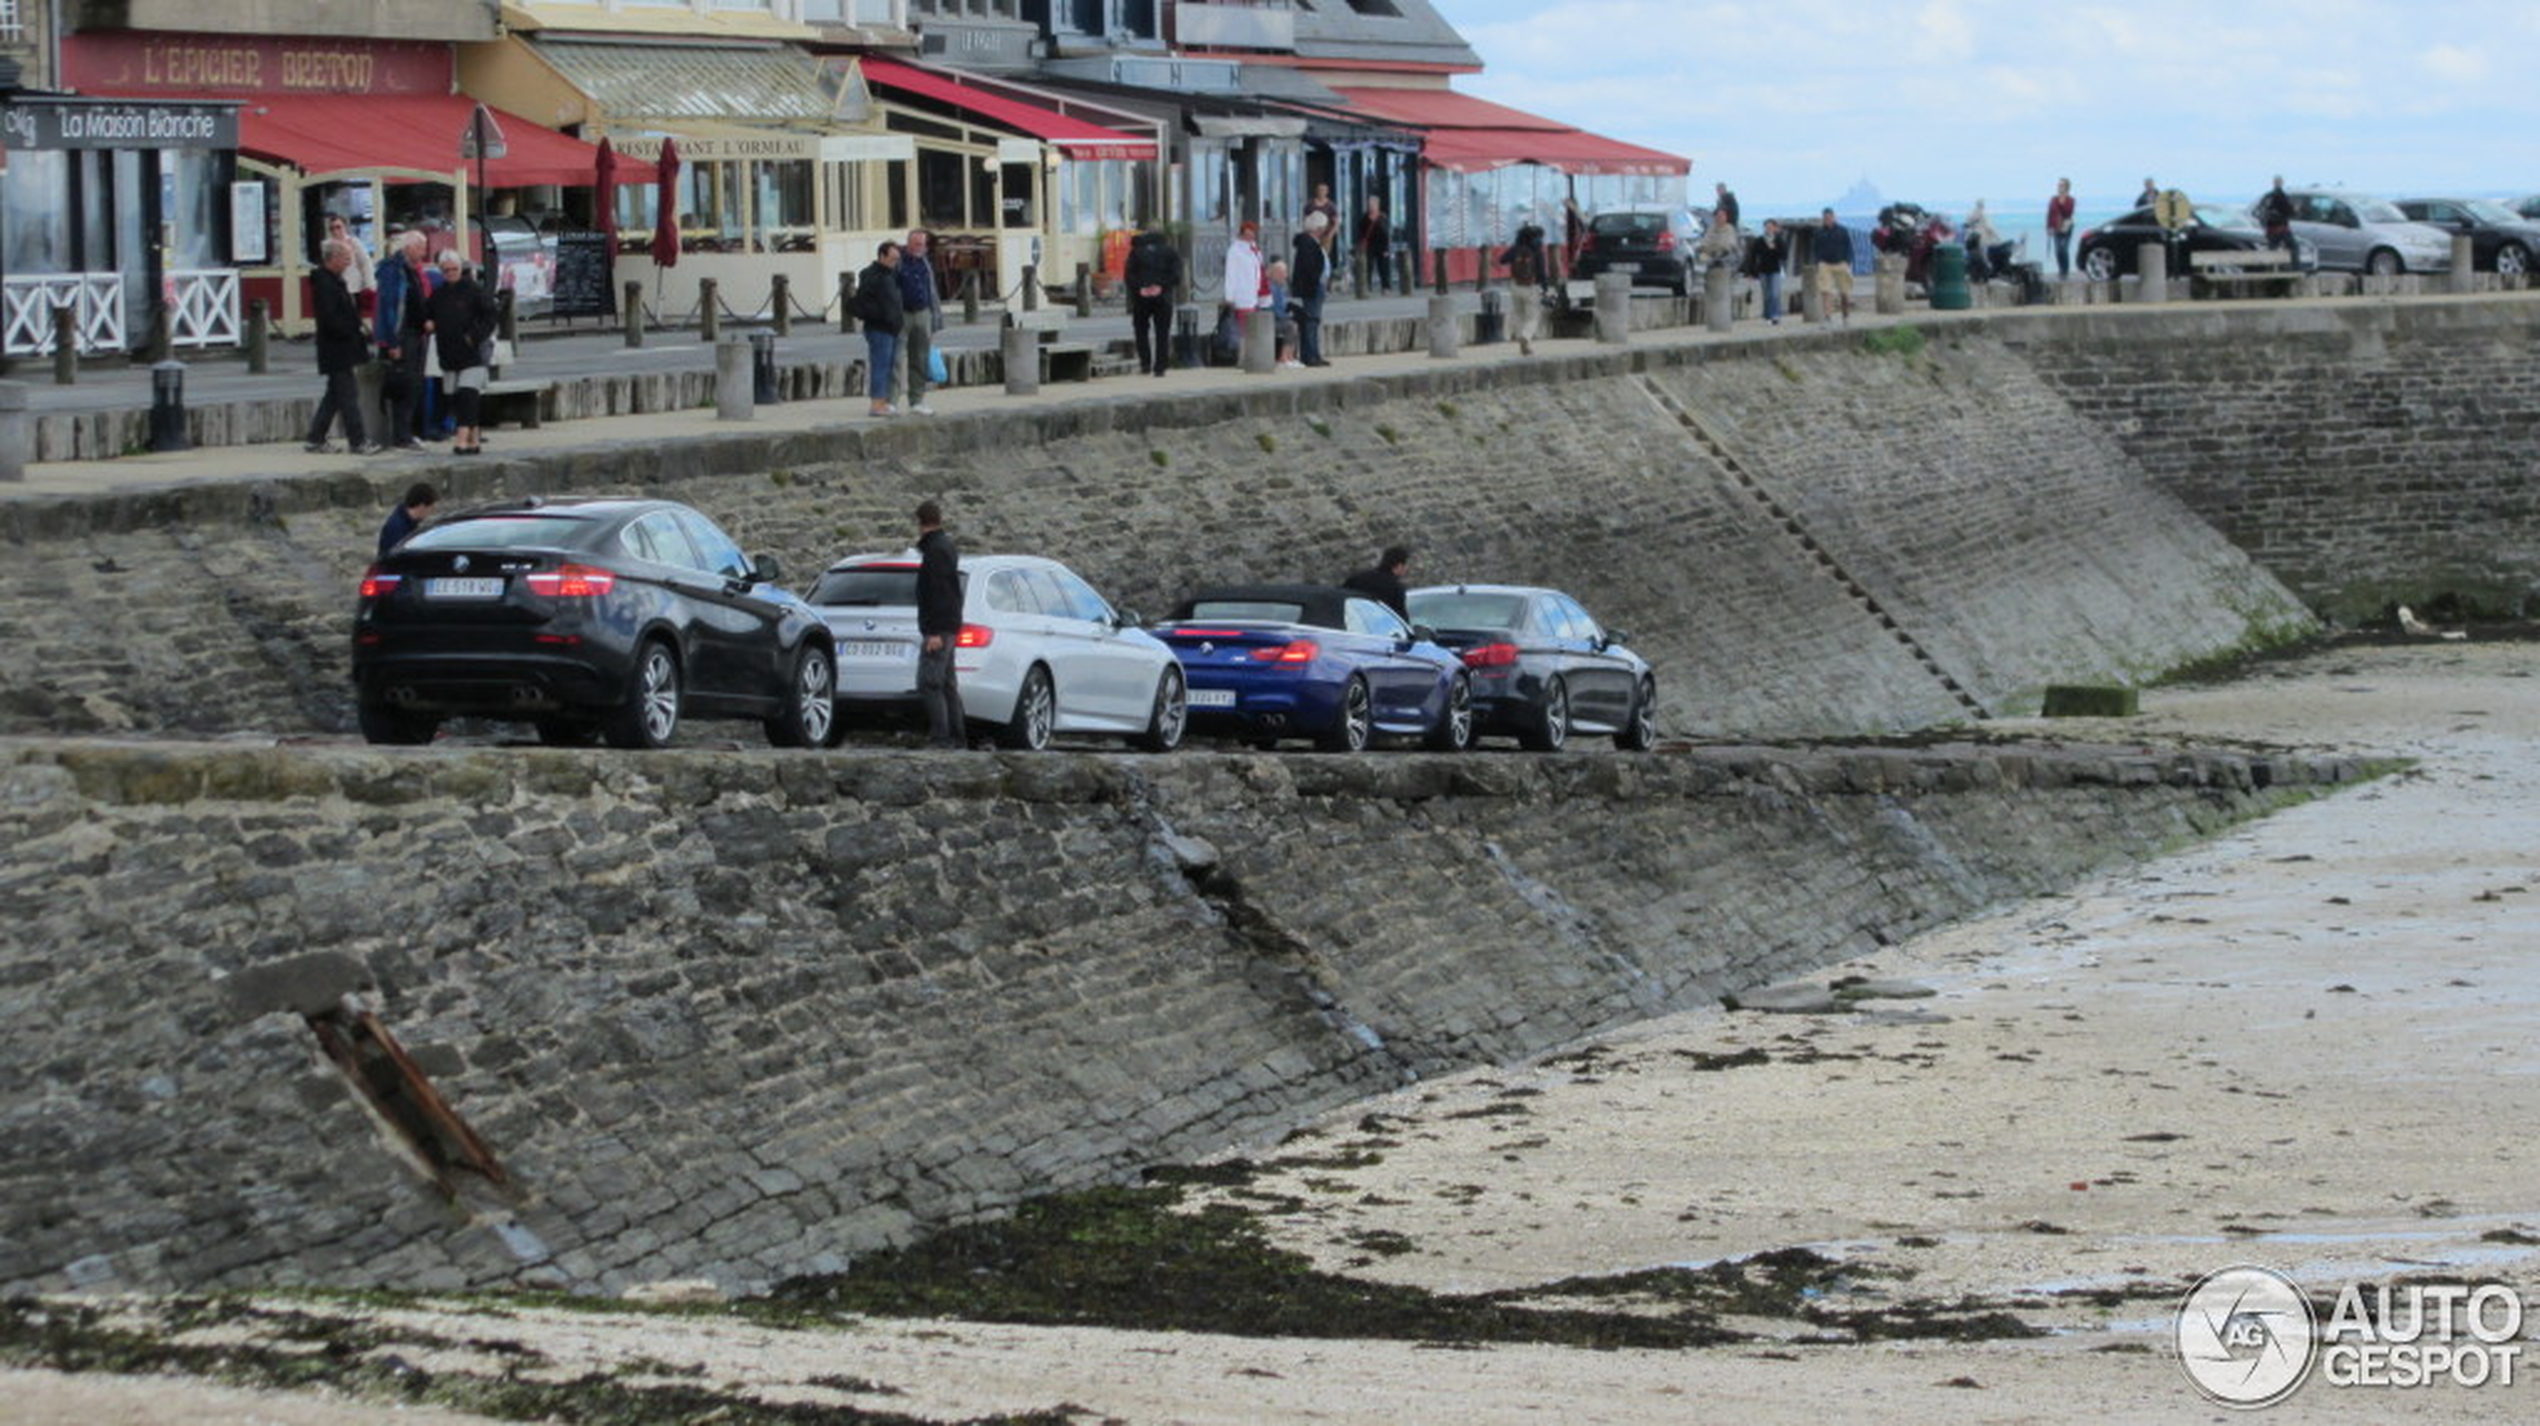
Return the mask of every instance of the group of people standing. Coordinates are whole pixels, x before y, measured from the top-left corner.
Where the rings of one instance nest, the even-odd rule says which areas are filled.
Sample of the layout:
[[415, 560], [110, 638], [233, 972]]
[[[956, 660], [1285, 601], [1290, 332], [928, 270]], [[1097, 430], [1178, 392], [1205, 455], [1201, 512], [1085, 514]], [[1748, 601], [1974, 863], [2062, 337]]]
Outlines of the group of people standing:
[[[362, 455], [423, 449], [425, 438], [444, 436], [426, 416], [431, 366], [437, 363], [454, 455], [478, 454], [482, 448], [478, 409], [498, 323], [496, 304], [458, 250], [445, 247], [427, 263], [429, 236], [418, 228], [399, 233], [374, 269], [341, 216], [331, 219], [312, 284], [317, 359], [324, 386], [305, 444], [312, 454], [333, 451], [329, 435], [340, 420], [348, 448]], [[374, 360], [379, 364], [381, 401], [387, 428], [374, 438], [365, 425], [357, 374]]]
[[[925, 399], [936, 360], [932, 341], [943, 325], [942, 303], [930, 257], [931, 234], [923, 228], [909, 230], [904, 242], [883, 241], [873, 262], [860, 272], [852, 299], [852, 311], [861, 324], [867, 347], [867, 385], [871, 417], [935, 414]], [[893, 404], [895, 379], [905, 394], [905, 406]]]

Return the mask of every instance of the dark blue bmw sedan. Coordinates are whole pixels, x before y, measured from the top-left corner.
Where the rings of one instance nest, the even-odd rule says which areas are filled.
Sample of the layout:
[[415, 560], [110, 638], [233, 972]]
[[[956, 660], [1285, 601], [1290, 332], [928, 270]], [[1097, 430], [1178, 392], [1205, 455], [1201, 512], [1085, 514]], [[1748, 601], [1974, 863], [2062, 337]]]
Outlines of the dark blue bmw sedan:
[[1379, 735], [1414, 736], [1431, 748], [1456, 752], [1470, 745], [1474, 729], [1471, 680], [1457, 655], [1419, 632], [1382, 603], [1344, 588], [1301, 584], [1265, 584], [1205, 588], [1179, 605], [1171, 618], [1151, 629], [1180, 659], [1186, 676], [1189, 724], [1195, 733], [1237, 737], [1265, 748], [1285, 739], [1310, 739], [1326, 751], [1360, 751]]

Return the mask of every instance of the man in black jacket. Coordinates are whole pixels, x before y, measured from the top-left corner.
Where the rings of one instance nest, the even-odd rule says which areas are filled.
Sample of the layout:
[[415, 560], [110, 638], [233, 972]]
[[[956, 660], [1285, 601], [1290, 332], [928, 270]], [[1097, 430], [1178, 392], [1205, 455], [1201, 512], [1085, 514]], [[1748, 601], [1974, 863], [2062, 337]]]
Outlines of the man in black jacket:
[[356, 386], [355, 372], [369, 357], [370, 345], [362, 316], [343, 276], [353, 261], [354, 251], [350, 241], [331, 238], [322, 243], [320, 268], [312, 275], [317, 365], [326, 383], [304, 447], [312, 454], [324, 454], [334, 449], [327, 440], [328, 432], [340, 415], [348, 443], [356, 454], [377, 454], [381, 448], [366, 438]]
[[1408, 620], [1407, 587], [1404, 578], [1410, 557], [1409, 548], [1397, 545], [1385, 548], [1374, 567], [1350, 575], [1343, 582], [1344, 587], [1378, 600]]
[[871, 416], [887, 417], [899, 414], [889, 401], [901, 333], [905, 323], [904, 297], [897, 273], [900, 257], [900, 244], [886, 240], [878, 246], [876, 260], [861, 271], [856, 291], [856, 313], [863, 323], [868, 353], [868, 388]]
[[921, 532], [917, 545], [920, 556], [916, 598], [921, 650], [917, 678], [919, 697], [928, 717], [930, 745], [940, 748], [961, 749], [967, 746], [965, 718], [955, 666], [956, 643], [961, 625], [963, 596], [958, 570], [958, 550], [950, 536], [943, 531], [939, 503], [927, 499], [914, 513]]
[[1142, 230], [1133, 237], [1123, 276], [1128, 295], [1140, 369], [1162, 377], [1170, 367], [1171, 353], [1169, 338], [1175, 302], [1184, 275], [1180, 254], [1160, 231]]
[[1330, 364], [1321, 356], [1320, 333], [1329, 262], [1324, 242], [1329, 220], [1320, 212], [1308, 212], [1302, 230], [1293, 241], [1289, 288], [1298, 327], [1298, 360], [1305, 367], [1322, 367]]

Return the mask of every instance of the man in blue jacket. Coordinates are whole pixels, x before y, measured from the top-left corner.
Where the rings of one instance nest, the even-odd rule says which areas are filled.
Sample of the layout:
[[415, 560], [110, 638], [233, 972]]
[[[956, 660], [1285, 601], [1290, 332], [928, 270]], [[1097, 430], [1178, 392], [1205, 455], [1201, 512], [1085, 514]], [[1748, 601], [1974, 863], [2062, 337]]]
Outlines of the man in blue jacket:
[[918, 415], [935, 414], [925, 399], [931, 359], [932, 336], [941, 324], [936, 278], [928, 258], [930, 234], [922, 228], [909, 230], [897, 270], [902, 293], [904, 317], [900, 343], [906, 359], [906, 411]]
[[1817, 277], [1824, 308], [1822, 320], [1832, 323], [1839, 301], [1842, 321], [1848, 325], [1854, 254], [1850, 231], [1840, 224], [1833, 210], [1829, 207], [1822, 210], [1821, 223], [1812, 236], [1811, 257]]
[[383, 364], [382, 396], [387, 428], [382, 440], [400, 450], [416, 450], [422, 447], [414, 432], [413, 411], [424, 380], [427, 308], [424, 274], [425, 236], [420, 230], [407, 230], [377, 268], [373, 337]]

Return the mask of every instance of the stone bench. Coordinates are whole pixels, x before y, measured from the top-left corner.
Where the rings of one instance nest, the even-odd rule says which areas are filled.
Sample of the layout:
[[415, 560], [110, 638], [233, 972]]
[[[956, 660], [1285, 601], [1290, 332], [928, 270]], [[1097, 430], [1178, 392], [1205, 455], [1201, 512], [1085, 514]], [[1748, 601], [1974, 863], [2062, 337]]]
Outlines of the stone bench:
[[1095, 349], [1091, 344], [1043, 342], [1039, 347], [1042, 382], [1090, 382], [1094, 376]]
[[2211, 294], [2269, 289], [2289, 293], [2308, 275], [2295, 265], [2293, 254], [2278, 248], [2251, 250], [2203, 251], [2188, 254], [2191, 281], [2198, 290]]
[[526, 429], [538, 429], [547, 413], [557, 386], [552, 380], [514, 379], [490, 382], [479, 392], [479, 421], [481, 427], [497, 427], [507, 418]]

